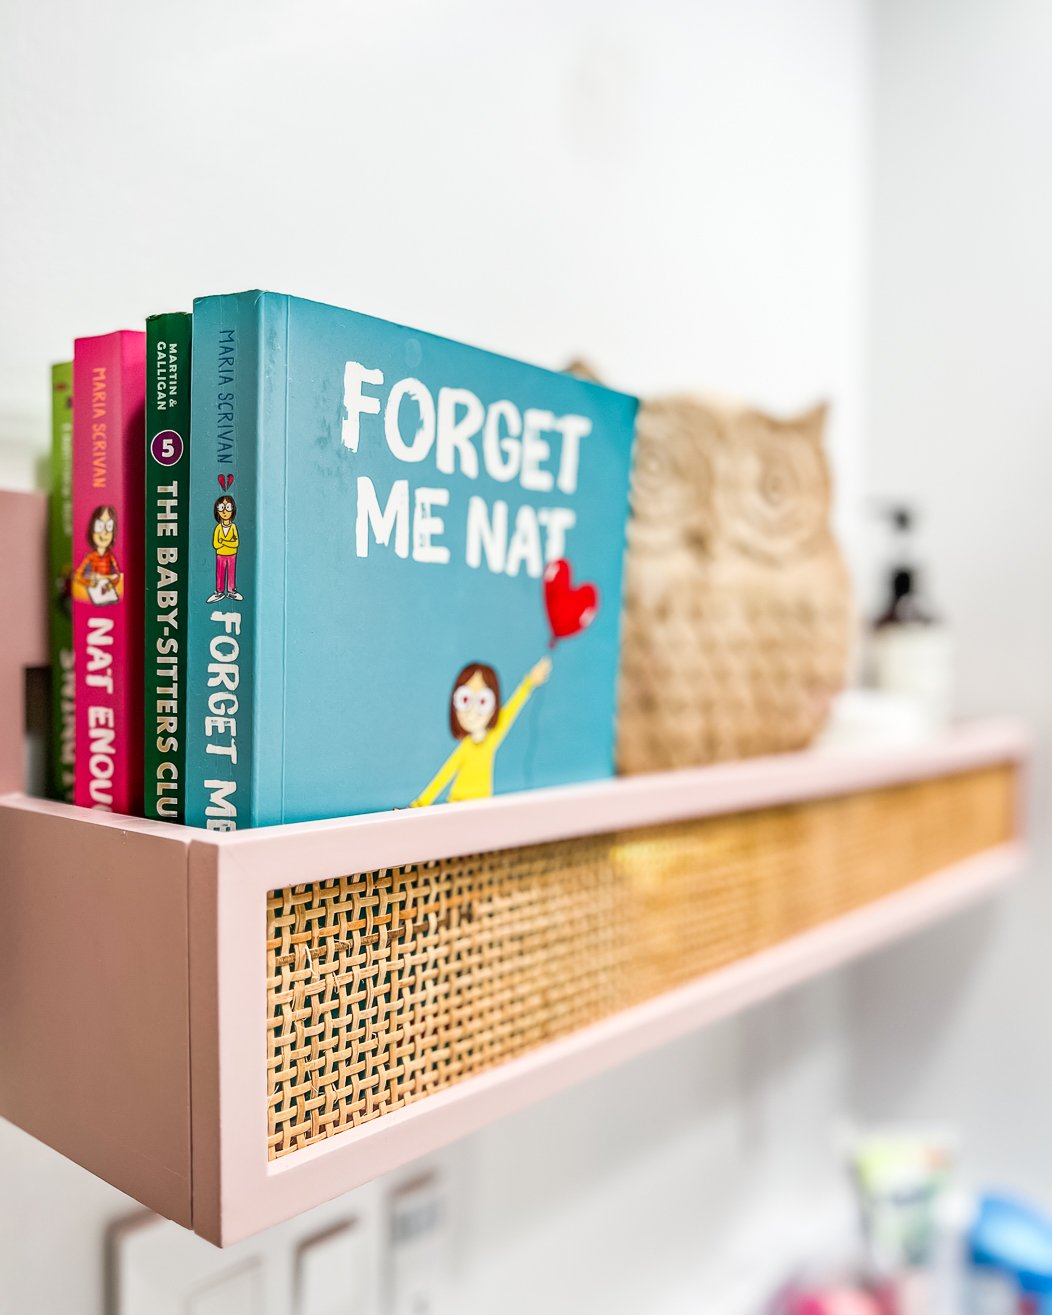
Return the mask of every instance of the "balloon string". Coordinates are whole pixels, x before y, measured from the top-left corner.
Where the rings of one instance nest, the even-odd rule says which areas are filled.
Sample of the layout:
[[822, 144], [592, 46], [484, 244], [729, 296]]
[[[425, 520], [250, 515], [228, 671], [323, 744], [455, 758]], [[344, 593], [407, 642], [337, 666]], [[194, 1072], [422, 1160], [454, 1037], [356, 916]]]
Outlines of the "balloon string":
[[543, 686], [535, 690], [531, 699], [533, 706], [527, 713], [526, 744], [523, 759], [523, 772], [525, 788], [529, 789], [533, 788], [533, 782], [534, 762], [539, 735], [540, 710], [543, 705]]

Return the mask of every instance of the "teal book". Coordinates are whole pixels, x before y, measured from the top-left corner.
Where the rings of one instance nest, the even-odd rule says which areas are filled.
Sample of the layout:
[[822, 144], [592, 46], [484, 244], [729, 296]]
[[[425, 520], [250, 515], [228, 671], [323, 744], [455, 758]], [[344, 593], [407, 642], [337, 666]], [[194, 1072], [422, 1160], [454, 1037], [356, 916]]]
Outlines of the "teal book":
[[147, 817], [176, 822], [183, 821], [185, 778], [185, 700], [186, 696], [185, 627], [187, 592], [187, 542], [189, 503], [189, 463], [192, 314], [170, 313], [149, 317], [146, 324], [146, 427], [144, 671], [144, 812]]
[[52, 434], [48, 512], [49, 524], [49, 571], [50, 577], [49, 628], [51, 687], [48, 793], [54, 799], [72, 803], [75, 772], [75, 686], [70, 585], [72, 549], [72, 484], [73, 366], [71, 361], [51, 366]]
[[612, 776], [624, 545], [637, 400], [609, 389], [354, 312], [259, 290], [194, 301], [187, 679], [186, 821], [225, 830], [483, 798], [491, 794], [593, 780]]

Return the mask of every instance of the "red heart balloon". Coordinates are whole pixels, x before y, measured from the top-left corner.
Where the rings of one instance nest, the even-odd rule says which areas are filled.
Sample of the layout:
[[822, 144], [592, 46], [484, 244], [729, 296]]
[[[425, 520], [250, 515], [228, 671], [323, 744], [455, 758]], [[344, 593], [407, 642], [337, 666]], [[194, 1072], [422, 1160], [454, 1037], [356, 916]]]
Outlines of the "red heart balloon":
[[584, 583], [574, 588], [572, 582], [570, 565], [565, 559], [557, 559], [548, 564], [544, 576], [544, 595], [545, 605], [552, 633], [552, 647], [557, 640], [573, 636], [587, 627], [594, 619], [598, 611], [599, 603], [598, 590], [593, 583]]

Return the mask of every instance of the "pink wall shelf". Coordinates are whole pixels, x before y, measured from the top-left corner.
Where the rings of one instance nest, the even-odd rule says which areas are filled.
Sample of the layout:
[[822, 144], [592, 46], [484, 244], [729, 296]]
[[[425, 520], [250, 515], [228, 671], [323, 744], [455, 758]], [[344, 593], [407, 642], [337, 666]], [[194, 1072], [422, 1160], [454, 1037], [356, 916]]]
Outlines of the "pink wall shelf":
[[28, 797], [23, 788], [22, 670], [45, 663], [42, 497], [0, 493], [0, 514], [26, 548], [26, 572], [0, 580], [7, 625], [0, 639], [0, 923], [0, 1115], [157, 1211], [222, 1246], [283, 1220], [560, 1089], [940, 920], [996, 890], [1020, 869], [1024, 856], [1019, 819], [1005, 838], [896, 892], [381, 1116], [273, 1160], [267, 1155], [267, 898], [276, 889], [420, 862], [826, 799], [996, 768], [1018, 773], [1028, 759], [1028, 735], [1013, 721], [977, 722], [924, 745], [890, 751], [807, 753], [433, 808], [221, 834], [93, 812]]

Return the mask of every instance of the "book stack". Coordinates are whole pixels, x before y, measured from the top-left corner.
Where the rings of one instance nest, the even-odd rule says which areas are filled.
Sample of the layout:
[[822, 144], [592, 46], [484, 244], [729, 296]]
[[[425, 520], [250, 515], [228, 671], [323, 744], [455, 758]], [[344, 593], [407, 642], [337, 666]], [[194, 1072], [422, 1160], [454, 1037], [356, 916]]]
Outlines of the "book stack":
[[190, 312], [153, 316], [141, 330], [75, 340], [72, 363], [54, 367], [51, 527], [53, 710], [50, 792], [78, 805], [222, 831], [484, 797], [499, 792], [598, 779], [612, 774], [622, 575], [636, 400], [607, 388], [345, 310], [266, 291], [200, 298]]

